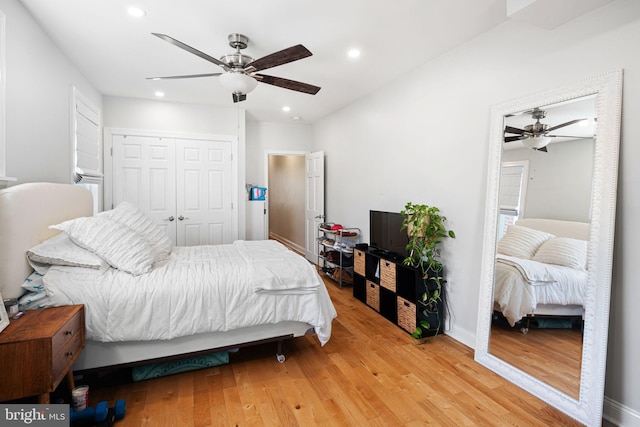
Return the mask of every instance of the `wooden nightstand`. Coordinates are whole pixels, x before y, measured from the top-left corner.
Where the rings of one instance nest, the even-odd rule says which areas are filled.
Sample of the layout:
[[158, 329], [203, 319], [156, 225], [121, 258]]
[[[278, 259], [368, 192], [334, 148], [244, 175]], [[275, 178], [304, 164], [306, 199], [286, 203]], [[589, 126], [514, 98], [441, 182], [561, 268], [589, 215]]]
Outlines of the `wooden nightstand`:
[[84, 305], [69, 306], [46, 308], [27, 311], [22, 317], [16, 320], [11, 319], [10, 325], [0, 333], [0, 401], [12, 400], [30, 396], [39, 395], [39, 403], [49, 404], [49, 393], [54, 391], [66, 375], [70, 388], [74, 388], [72, 369], [73, 364], [84, 347], [85, 341]]

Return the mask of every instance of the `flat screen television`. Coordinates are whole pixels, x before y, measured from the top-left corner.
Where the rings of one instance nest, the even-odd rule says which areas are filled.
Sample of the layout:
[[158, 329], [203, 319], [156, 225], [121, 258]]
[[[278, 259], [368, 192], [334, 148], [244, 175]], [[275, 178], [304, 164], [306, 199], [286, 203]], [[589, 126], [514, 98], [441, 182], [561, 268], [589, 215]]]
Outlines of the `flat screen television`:
[[407, 255], [406, 246], [408, 242], [408, 238], [406, 230], [401, 230], [403, 216], [399, 213], [370, 210], [370, 245], [374, 250], [391, 256], [405, 258]]

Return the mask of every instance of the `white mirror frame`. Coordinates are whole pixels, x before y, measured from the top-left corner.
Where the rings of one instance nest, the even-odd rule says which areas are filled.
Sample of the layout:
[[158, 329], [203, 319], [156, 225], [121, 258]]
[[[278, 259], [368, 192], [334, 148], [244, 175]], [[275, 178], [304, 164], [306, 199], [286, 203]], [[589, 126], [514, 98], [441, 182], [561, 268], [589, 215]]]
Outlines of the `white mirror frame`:
[[[590, 426], [600, 426], [602, 421], [609, 315], [610, 296], [619, 148], [623, 71], [617, 70], [569, 86], [541, 93], [496, 106], [491, 109], [491, 122], [485, 222], [480, 294], [476, 337], [475, 360], [520, 387], [579, 421]], [[499, 184], [502, 156], [504, 116], [585, 96], [597, 94], [597, 134], [595, 140], [595, 156], [592, 191], [590, 239], [588, 250], [588, 288], [586, 297], [579, 399], [575, 399], [509, 364], [489, 353], [489, 344], [493, 306], [493, 290], [496, 247]]]

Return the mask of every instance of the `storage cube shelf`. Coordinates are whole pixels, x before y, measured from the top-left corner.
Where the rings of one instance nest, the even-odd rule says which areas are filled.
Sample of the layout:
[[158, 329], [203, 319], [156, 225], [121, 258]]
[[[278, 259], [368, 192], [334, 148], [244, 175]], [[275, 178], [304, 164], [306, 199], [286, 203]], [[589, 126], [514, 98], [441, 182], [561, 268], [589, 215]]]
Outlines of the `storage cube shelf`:
[[389, 255], [377, 252], [373, 248], [363, 250], [355, 249], [353, 254], [354, 262], [353, 291], [354, 297], [373, 309], [381, 315], [407, 332], [413, 334], [420, 321], [426, 321], [431, 325], [431, 329], [423, 330], [421, 338], [435, 335], [442, 332], [443, 318], [443, 304], [440, 300], [437, 305], [437, 315], [425, 315], [423, 306], [419, 303], [425, 291], [425, 285], [419, 270], [402, 264], [403, 260]]

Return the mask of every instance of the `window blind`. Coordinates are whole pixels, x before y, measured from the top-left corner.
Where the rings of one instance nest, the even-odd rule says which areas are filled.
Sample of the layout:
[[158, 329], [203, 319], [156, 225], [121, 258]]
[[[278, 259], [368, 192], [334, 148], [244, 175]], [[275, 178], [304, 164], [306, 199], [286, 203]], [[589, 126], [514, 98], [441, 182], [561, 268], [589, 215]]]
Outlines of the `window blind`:
[[501, 170], [500, 187], [499, 199], [500, 207], [500, 213], [507, 215], [518, 216], [520, 208], [520, 201], [522, 184], [523, 172], [524, 169], [522, 165], [504, 166], [504, 164]]
[[75, 160], [74, 181], [77, 183], [102, 183], [103, 179], [103, 175], [100, 171], [100, 110], [89, 102], [74, 89], [74, 144]]

